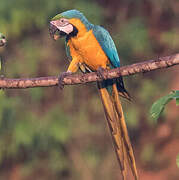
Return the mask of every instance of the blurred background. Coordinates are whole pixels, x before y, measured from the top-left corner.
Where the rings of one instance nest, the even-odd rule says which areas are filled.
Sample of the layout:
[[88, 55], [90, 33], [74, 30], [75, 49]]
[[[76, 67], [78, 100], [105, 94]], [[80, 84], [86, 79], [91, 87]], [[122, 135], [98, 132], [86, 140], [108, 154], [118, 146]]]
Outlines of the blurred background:
[[[120, 179], [119, 166], [113, 148], [111, 139], [95, 83], [86, 85], [66, 86], [62, 92], [57, 87], [49, 88], [39, 88], [20, 90], [10, 90], [0, 91], [0, 179], [5, 180], [55, 180], [59, 179], [66, 180], [115, 180]], [[82, 11], [92, 23], [102, 25], [111, 33], [117, 47], [122, 64], [125, 65], [169, 55], [179, 52], [178, 23], [177, 14], [179, 10], [179, 1], [175, 0], [93, 0], [89, 1], [79, 0], [15, 0], [0, 0], [0, 30], [8, 38], [8, 44], [0, 53], [4, 60], [3, 73], [6, 77], [13, 78], [49, 76], [56, 75], [66, 70], [69, 63], [65, 54], [64, 40], [54, 41], [49, 37], [48, 26], [50, 18], [59, 13], [74, 8]], [[179, 170], [176, 165], [176, 157], [179, 152], [179, 110], [174, 101], [169, 104], [156, 124], [149, 115], [149, 110], [153, 102], [173, 90], [179, 90], [179, 67], [175, 67], [154, 71], [150, 73], [140, 74], [124, 78], [125, 84], [133, 99], [133, 103], [123, 102], [125, 115], [136, 158], [140, 179], [147, 180], [175, 180], [179, 179]]]

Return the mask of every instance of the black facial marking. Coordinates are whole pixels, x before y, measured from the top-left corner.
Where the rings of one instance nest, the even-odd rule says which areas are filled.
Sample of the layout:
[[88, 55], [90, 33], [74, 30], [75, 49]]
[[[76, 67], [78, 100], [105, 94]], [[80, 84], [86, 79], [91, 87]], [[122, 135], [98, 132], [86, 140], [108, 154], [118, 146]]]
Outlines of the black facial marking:
[[66, 40], [68, 41], [71, 37], [75, 37], [78, 33], [78, 29], [73, 25], [73, 31], [66, 36]]
[[5, 36], [3, 35], [0, 37], [3, 39], [5, 39]]
[[67, 35], [64, 31], [60, 31], [58, 30], [60, 36], [62, 36], [62, 37]]
[[61, 36], [65, 36], [68, 35], [64, 32], [59, 30], [57, 27], [50, 23], [49, 27], [49, 31], [52, 38], [53, 38], [54, 35], [57, 34]]
[[78, 34], [78, 30], [74, 25], [73, 27], [73, 31], [72, 32], [68, 34], [63, 31], [60, 31], [57, 27], [50, 23], [49, 27], [49, 31], [52, 38], [55, 34], [57, 34], [63, 37], [64, 36], [66, 36], [67, 41], [72, 37], [76, 36]]

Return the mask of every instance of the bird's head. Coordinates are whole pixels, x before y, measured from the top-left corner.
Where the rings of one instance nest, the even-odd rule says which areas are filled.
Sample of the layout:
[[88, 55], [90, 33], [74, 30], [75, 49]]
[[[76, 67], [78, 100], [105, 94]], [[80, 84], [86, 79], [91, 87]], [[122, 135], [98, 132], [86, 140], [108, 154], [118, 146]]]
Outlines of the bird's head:
[[6, 44], [6, 40], [4, 35], [1, 33], [0, 34], [0, 47], [4, 46]]
[[83, 31], [89, 28], [87, 27], [89, 23], [85, 17], [80, 11], [76, 10], [69, 10], [59, 14], [58, 14], [54, 17], [51, 19], [49, 27], [49, 31], [52, 38], [56, 40], [61, 37], [66, 36], [75, 36], [77, 35], [79, 31]]

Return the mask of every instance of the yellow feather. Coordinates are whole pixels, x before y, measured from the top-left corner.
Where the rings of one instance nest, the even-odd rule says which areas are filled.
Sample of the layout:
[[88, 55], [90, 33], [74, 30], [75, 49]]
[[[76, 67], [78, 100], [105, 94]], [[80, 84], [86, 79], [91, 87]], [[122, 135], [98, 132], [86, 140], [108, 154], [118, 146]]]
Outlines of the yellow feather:
[[102, 88], [101, 84], [99, 81], [98, 86], [101, 98], [103, 104], [106, 117], [111, 133], [114, 145], [114, 147], [117, 157], [120, 167], [123, 180], [126, 180], [127, 174], [127, 163], [128, 163], [132, 171], [135, 180], [138, 180], [137, 168], [136, 167], [134, 155], [131, 143], [130, 142], [126, 125], [122, 108], [120, 101], [116, 84], [113, 84], [113, 91], [112, 96], [109, 94], [106, 88]]
[[94, 71], [98, 70], [99, 67], [106, 68], [109, 63], [109, 61], [107, 57], [102, 49], [100, 45], [96, 39], [92, 31], [93, 30], [87, 31], [87, 30], [82, 22], [78, 19], [71, 19], [70, 21], [74, 26], [78, 27], [78, 32], [77, 36], [73, 37], [69, 39], [68, 44], [70, 48], [70, 53], [72, 57], [73, 58], [77, 57], [79, 61], [80, 62], [86, 64], [90, 69]]
[[[105, 113], [106, 117], [112, 137], [114, 145], [114, 147], [120, 167], [123, 180], [126, 180], [127, 170], [127, 162], [131, 169], [135, 179], [136, 180], [138, 179], [137, 171], [135, 161], [134, 155], [131, 143], [129, 138], [122, 108], [119, 97], [119, 94], [115, 82], [113, 85], [112, 91], [112, 95], [109, 94], [106, 88], [102, 88], [101, 81], [98, 84], [99, 91], [104, 108]], [[102, 49], [100, 45], [93, 34], [92, 30], [88, 31], [87, 30], [82, 22], [78, 19], [73, 18], [70, 21], [74, 26], [78, 27], [78, 33], [76, 37], [71, 37], [68, 41], [68, 45], [70, 49], [70, 53], [72, 57], [72, 61], [67, 71], [76, 72], [79, 66], [84, 71], [85, 66], [96, 72], [99, 67], [106, 69], [109, 64], [109, 60]]]

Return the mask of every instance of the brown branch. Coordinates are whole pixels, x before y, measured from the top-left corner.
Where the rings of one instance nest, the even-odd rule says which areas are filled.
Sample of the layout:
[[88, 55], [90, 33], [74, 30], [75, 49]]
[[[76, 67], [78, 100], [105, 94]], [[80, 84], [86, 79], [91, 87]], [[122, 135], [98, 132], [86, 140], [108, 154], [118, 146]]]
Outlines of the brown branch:
[[[127, 76], [132, 75], [143, 72], [147, 72], [158, 69], [170, 67], [179, 64], [179, 53], [174, 55], [173, 55], [156, 59], [154, 60], [150, 60], [122, 67], [118, 68], [108, 71], [104, 71], [103, 74], [105, 78], [106, 79], [110, 79], [121, 76]], [[42, 77], [38, 78], [29, 78], [17, 79], [1, 78], [0, 81], [0, 88], [8, 89], [9, 88], [22, 88], [43, 87], [47, 87], [54, 86], [58, 85], [58, 77]], [[101, 81], [101, 78], [97, 76], [97, 75], [94, 71], [93, 73], [81, 74], [70, 75], [64, 78], [64, 84], [67, 85], [81, 84], [86, 83], [98, 81]]]

